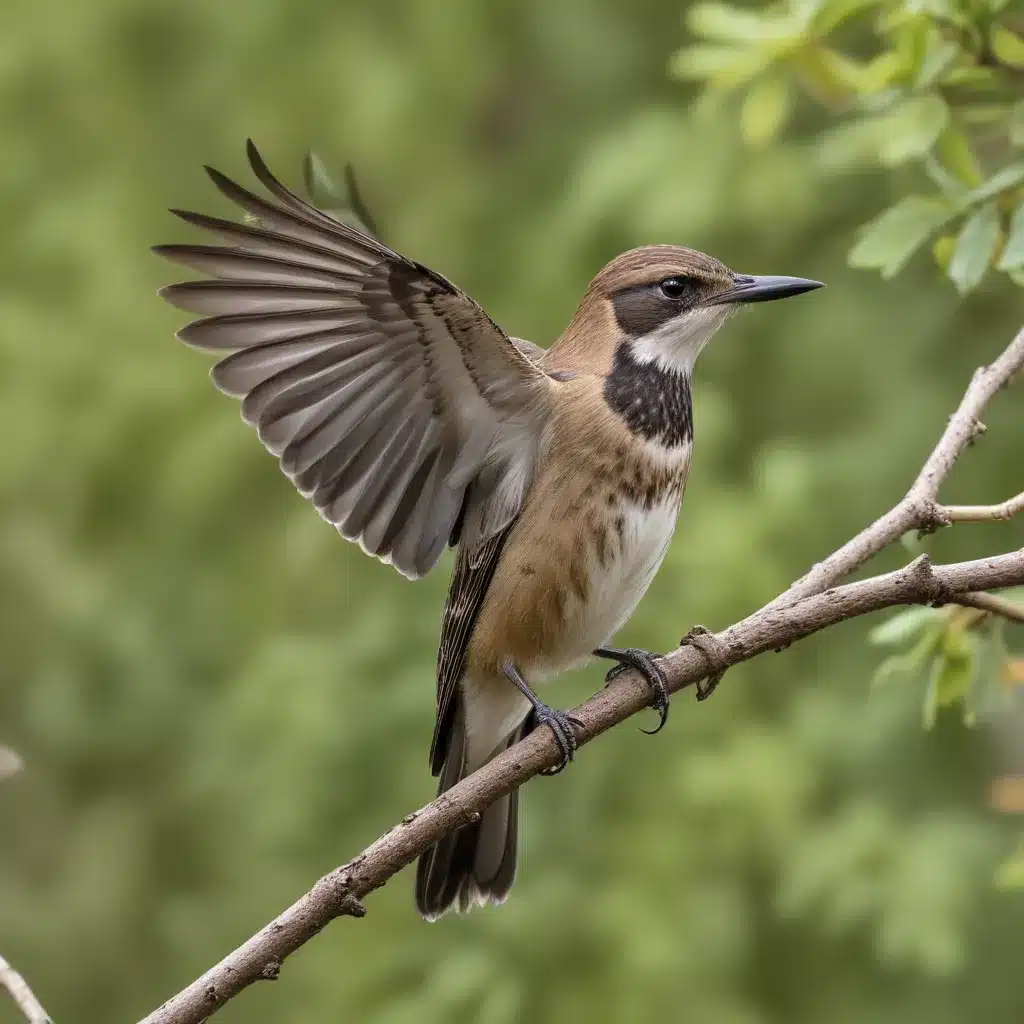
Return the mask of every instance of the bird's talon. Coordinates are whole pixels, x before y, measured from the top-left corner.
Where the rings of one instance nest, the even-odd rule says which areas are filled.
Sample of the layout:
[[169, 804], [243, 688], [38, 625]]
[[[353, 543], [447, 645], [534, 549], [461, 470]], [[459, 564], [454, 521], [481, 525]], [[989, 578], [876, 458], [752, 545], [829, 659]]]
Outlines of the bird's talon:
[[612, 682], [616, 678], [621, 675], [631, 667], [631, 666], [623, 662], [620, 662], [612, 667], [605, 675], [605, 682], [606, 686]]
[[659, 681], [658, 685], [652, 685], [653, 697], [650, 707], [658, 712], [659, 718], [659, 724], [652, 730], [647, 730], [642, 728], [639, 730], [647, 735], [654, 735], [661, 731], [667, 721], [669, 709], [669, 697], [668, 692], [663, 683]]
[[562, 754], [561, 762], [555, 767], [542, 770], [540, 774], [547, 775], [557, 775], [573, 761], [578, 744], [574, 728], [582, 729], [583, 725], [579, 719], [560, 710], [544, 705], [534, 708], [534, 726], [548, 725]]
[[659, 723], [654, 730], [641, 729], [645, 734], [654, 735], [664, 727], [668, 717], [669, 699], [667, 684], [662, 670], [655, 660], [655, 656], [644, 650], [631, 648], [622, 649], [612, 648], [599, 648], [594, 652], [596, 656], [614, 659], [618, 662], [605, 676], [606, 685], [627, 670], [635, 669], [643, 676], [651, 691], [651, 702], [649, 706], [659, 713]]

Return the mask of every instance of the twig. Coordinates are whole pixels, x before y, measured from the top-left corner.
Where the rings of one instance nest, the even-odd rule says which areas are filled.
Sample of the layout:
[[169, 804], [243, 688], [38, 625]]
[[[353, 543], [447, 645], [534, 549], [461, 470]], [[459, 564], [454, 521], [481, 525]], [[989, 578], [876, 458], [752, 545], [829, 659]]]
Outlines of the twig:
[[990, 399], [1024, 367], [1024, 330], [1021, 330], [1001, 355], [992, 364], [977, 369], [958, 408], [906, 496], [895, 506], [799, 579], [786, 591], [770, 603], [768, 607], [779, 607], [824, 590], [845, 578], [876, 554], [908, 532], [914, 530], [931, 531], [953, 521], [948, 511], [937, 503], [938, 490], [960, 455], [972, 441], [984, 431], [980, 416]]
[[[783, 647], [844, 620], [891, 606], [917, 603], [940, 604], [977, 596], [977, 591], [1024, 584], [1024, 549], [991, 558], [937, 567], [924, 555], [899, 571], [838, 587], [834, 585], [910, 529], [930, 530], [953, 521], [937, 502], [938, 489], [962, 451], [983, 430], [979, 417], [989, 400], [1024, 364], [1024, 334], [1022, 330], [996, 362], [977, 371], [960, 405], [907, 495], [901, 502], [764, 607], [710, 639], [720, 654], [721, 669]], [[386, 833], [353, 860], [320, 879], [310, 892], [205, 974], [148, 1016], [141, 1024], [198, 1024], [254, 981], [277, 973], [284, 959], [339, 915], [364, 916], [361, 900], [448, 833], [477, 818], [484, 808], [560, 761], [560, 752], [548, 730], [537, 730]], [[650, 698], [647, 685], [636, 672], [627, 672], [572, 713], [583, 723], [577, 739], [583, 744], [646, 707]], [[667, 656], [662, 663], [670, 693], [695, 684], [709, 672], [706, 657], [694, 646], [686, 644]]]
[[25, 980], [4, 958], [0, 955], [0, 987], [5, 988], [24, 1015], [31, 1024], [52, 1024], [51, 1019]]
[[1024, 510], [1024, 492], [999, 504], [986, 506], [958, 505], [947, 505], [942, 507], [945, 514], [953, 522], [975, 522], [1008, 520]]
[[1016, 623], [1024, 624], [1024, 607], [999, 596], [980, 592], [963, 594], [957, 597], [954, 603], [967, 607], [978, 609], [988, 613], [997, 615]]

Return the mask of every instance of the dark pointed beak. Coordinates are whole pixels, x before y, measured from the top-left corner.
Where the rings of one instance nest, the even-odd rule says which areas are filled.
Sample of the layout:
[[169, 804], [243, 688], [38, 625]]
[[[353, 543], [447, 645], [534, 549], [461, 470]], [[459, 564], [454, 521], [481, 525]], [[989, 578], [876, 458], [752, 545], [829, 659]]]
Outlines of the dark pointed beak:
[[710, 300], [710, 304], [763, 302], [790, 297], [822, 287], [822, 282], [794, 277], [778, 276], [754, 276], [736, 274], [733, 285]]

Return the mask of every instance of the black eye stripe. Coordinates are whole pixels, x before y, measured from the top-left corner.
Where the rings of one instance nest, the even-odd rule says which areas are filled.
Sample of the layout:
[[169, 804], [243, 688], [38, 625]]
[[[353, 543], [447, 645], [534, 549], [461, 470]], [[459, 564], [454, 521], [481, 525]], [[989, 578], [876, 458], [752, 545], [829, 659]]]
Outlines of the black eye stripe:
[[[617, 323], [624, 333], [636, 337], [652, 332], [694, 305], [700, 295], [700, 283], [692, 278], [676, 275], [656, 282], [642, 284], [623, 289], [612, 296], [612, 303]], [[677, 282], [682, 286], [678, 295], [666, 292], [664, 288], [667, 282]]]

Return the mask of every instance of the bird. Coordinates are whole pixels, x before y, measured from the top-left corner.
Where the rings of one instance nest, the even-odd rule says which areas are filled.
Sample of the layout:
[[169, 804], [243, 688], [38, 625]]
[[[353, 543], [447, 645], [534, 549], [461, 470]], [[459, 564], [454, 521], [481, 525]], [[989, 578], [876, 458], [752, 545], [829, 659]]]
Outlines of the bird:
[[[260, 196], [207, 166], [213, 186], [244, 213], [241, 223], [177, 209], [170, 212], [221, 243], [154, 245], [157, 254], [204, 277], [163, 287], [159, 295], [197, 318], [176, 333], [182, 343], [220, 356], [210, 373], [217, 389], [241, 401], [241, 414], [296, 488], [342, 536], [412, 580], [428, 574], [448, 547], [457, 549], [442, 618], [436, 673], [436, 718], [429, 759], [440, 795], [537, 727], [549, 728], [561, 752], [560, 771], [573, 758], [579, 721], [540, 699], [534, 688], [596, 657], [615, 662], [607, 678], [629, 667], [641, 672], [663, 725], [669, 709], [666, 681], [656, 654], [612, 644], [654, 578], [672, 538], [689, 474], [694, 431], [690, 380], [698, 354], [740, 306], [794, 296], [822, 286], [805, 278], [740, 274], [703, 252], [671, 244], [646, 245], [617, 255], [593, 277], [566, 329], [548, 349], [505, 333], [475, 300], [441, 274], [391, 248], [371, 231], [319, 209], [277, 180], [249, 139], [248, 164], [266, 193]], [[506, 899], [517, 870], [518, 796], [516, 790], [486, 808], [476, 821], [437, 842], [417, 860], [415, 906], [425, 920]]]

